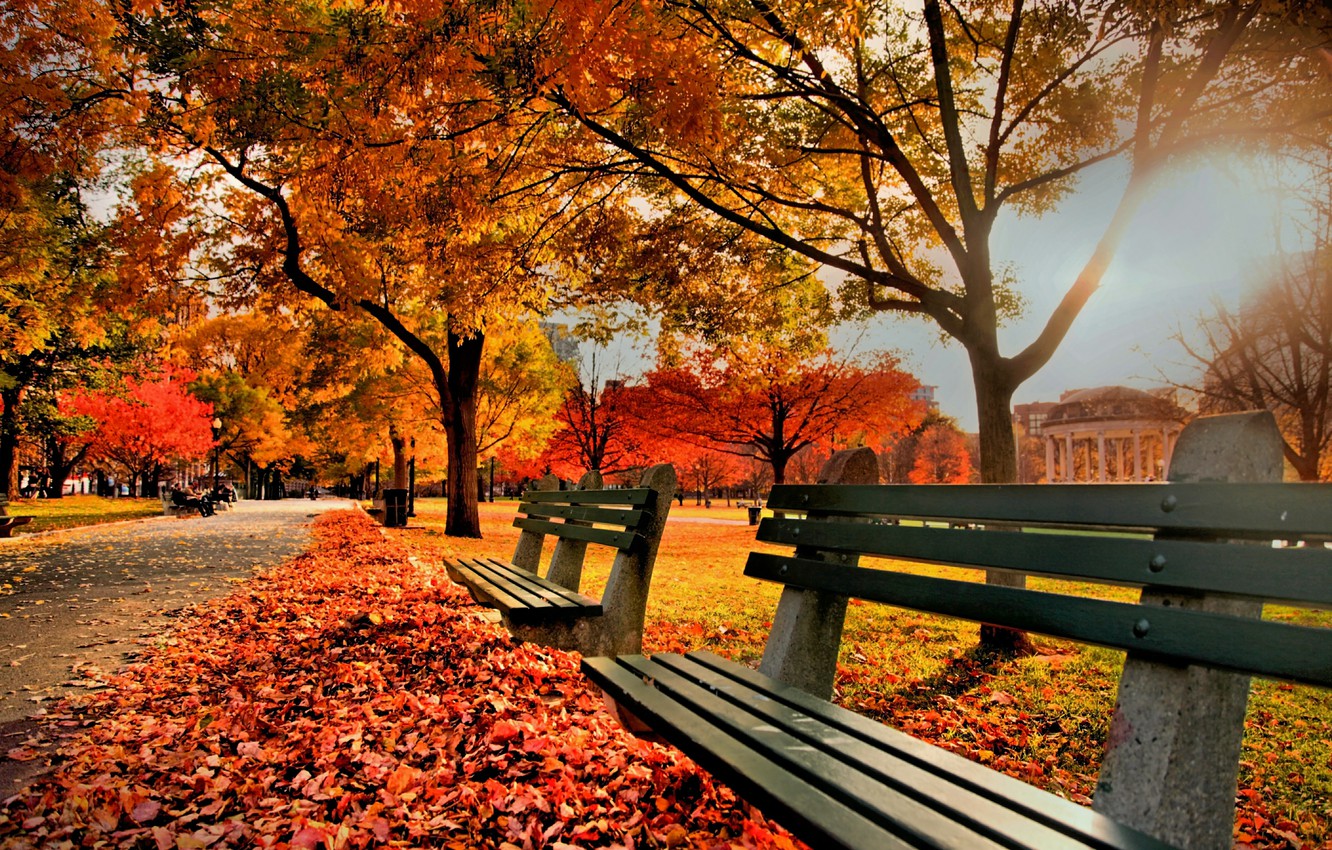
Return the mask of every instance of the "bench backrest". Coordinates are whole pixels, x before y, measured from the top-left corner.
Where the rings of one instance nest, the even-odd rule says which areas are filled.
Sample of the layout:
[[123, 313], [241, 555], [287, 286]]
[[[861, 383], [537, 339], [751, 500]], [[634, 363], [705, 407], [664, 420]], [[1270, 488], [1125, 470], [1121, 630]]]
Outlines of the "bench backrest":
[[[751, 554], [745, 572], [751, 577], [1140, 653], [1165, 660], [1332, 687], [1332, 630], [1132, 601], [1118, 601], [897, 572], [891, 568], [907, 561], [975, 568], [1009, 570], [1084, 583], [1155, 588], [1174, 594], [1221, 593], [1263, 602], [1332, 607], [1332, 550], [1321, 545], [1332, 526], [1332, 485], [1198, 483], [1121, 485], [777, 486], [767, 504], [773, 511], [802, 513], [762, 521], [757, 539], [794, 547], [793, 555]], [[862, 556], [874, 556], [874, 570], [854, 567]]]
[[600, 472], [592, 471], [584, 475], [575, 490], [559, 490], [553, 476], [538, 483], [538, 487], [523, 494], [513, 525], [523, 531], [511, 560], [514, 565], [535, 573], [539, 571], [543, 545], [547, 534], [558, 539], [545, 577], [571, 590], [578, 591], [587, 544], [599, 544], [619, 551], [619, 557], [633, 557], [650, 568], [676, 486], [674, 470], [668, 463], [646, 469], [638, 488], [603, 489]]
[[514, 519], [514, 526], [529, 532], [599, 544], [618, 549], [630, 549], [643, 543], [642, 528], [652, 515], [652, 491], [646, 487], [614, 490], [529, 491], [523, 496], [519, 506], [520, 516]]
[[[825, 698], [830, 696], [848, 596], [1126, 650], [1126, 660], [1094, 799], [1094, 809], [1181, 848], [1230, 846], [1237, 774], [1250, 674], [1332, 688], [1332, 630], [1260, 619], [1265, 602], [1326, 609], [1332, 602], [1332, 485], [1268, 483], [1281, 481], [1281, 443], [1272, 414], [1261, 412], [1199, 418], [1184, 430], [1173, 456], [1169, 483], [1144, 485], [796, 486], [775, 488], [768, 505], [780, 515], [759, 526], [759, 540], [793, 546], [791, 555], [751, 554], [746, 574], [786, 584], [759, 670]], [[1028, 573], [1076, 583], [1141, 588], [1141, 599], [1120, 601], [1023, 587]], [[986, 570], [988, 583], [900, 572], [903, 561]], [[825, 477], [825, 481], [874, 481], [874, 476]]]

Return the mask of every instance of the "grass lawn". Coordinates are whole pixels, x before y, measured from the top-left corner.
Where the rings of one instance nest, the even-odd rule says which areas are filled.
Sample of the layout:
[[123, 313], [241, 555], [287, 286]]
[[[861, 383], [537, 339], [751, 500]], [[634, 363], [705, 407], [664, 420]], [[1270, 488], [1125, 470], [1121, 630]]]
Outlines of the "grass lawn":
[[[842, 643], [835, 699], [845, 706], [1070, 799], [1089, 804], [1114, 702], [1123, 653], [1037, 637], [1038, 654], [1011, 661], [978, 655], [976, 625], [852, 599]], [[645, 651], [708, 649], [742, 662], [758, 663], [781, 588], [742, 576], [746, 554], [757, 547], [744, 509], [715, 504], [710, 510], [688, 500], [673, 507], [654, 573], [645, 632]], [[1236, 843], [1258, 847], [1332, 847], [1328, 802], [1332, 795], [1332, 692], [1259, 680], [1253, 686], [1241, 758]], [[519, 534], [512, 526], [516, 501], [480, 504], [484, 540], [445, 538], [443, 500], [419, 499], [411, 526], [396, 535], [422, 555], [510, 555]], [[609, 571], [611, 555], [591, 546], [582, 592], [599, 596]], [[1274, 607], [1265, 616], [1332, 628], [1330, 612], [1296, 612]], [[1085, 586], [1033, 578], [1032, 587], [1075, 594], [1090, 590]], [[923, 573], [980, 578], [980, 573], [921, 565], [909, 568]], [[1095, 587], [1096, 594], [1133, 596], [1136, 590]]]
[[145, 517], [162, 515], [161, 501], [156, 498], [108, 498], [89, 495], [76, 495], [55, 499], [21, 499], [9, 503], [8, 509], [9, 515], [30, 515], [36, 517], [32, 522], [15, 530], [15, 536], [30, 533]]

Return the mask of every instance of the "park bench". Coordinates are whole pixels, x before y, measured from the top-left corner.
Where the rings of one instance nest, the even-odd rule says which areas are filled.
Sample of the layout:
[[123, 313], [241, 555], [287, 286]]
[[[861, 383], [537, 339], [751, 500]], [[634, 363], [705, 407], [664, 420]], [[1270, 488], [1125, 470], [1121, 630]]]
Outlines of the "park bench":
[[173, 491], [166, 489], [162, 489], [159, 494], [164, 516], [173, 517], [181, 516], [198, 513], [198, 507], [174, 504], [173, 500]]
[[8, 500], [0, 494], [0, 538], [9, 538], [13, 536], [13, 531], [16, 527], [28, 524], [35, 518], [30, 515], [8, 515]]
[[[1332, 525], [1332, 486], [1280, 483], [1281, 446], [1272, 416], [1263, 413], [1201, 418], [1184, 430], [1171, 463], [1170, 483], [1109, 485], [775, 486], [767, 506], [785, 514], [762, 522], [757, 540], [795, 548], [792, 554], [750, 553], [745, 575], [785, 585], [758, 671], [706, 652], [586, 658], [582, 668], [607, 693], [627, 727], [672, 743], [814, 848], [957, 847], [1230, 848], [1249, 676], [1332, 687], [1332, 630], [1260, 619], [1264, 601], [1313, 608], [1332, 604], [1332, 551], [1323, 544]], [[1127, 655], [1092, 808], [1087, 809], [830, 703], [844, 617], [850, 597], [1123, 650]], [[1134, 602], [1022, 588], [1018, 573], [1071, 581], [1142, 588]], [[865, 449], [833, 458], [824, 481], [877, 481], [877, 460]], [[992, 584], [903, 571], [903, 560], [994, 571]]]
[[[637, 488], [600, 489], [600, 474], [589, 473], [576, 490], [537, 489], [524, 493], [514, 525], [522, 530], [512, 559], [462, 558], [445, 560], [445, 566], [453, 580], [467, 587], [476, 601], [497, 610], [510, 632], [519, 639], [585, 653], [639, 652], [653, 565], [677, 483], [673, 466], [663, 463], [645, 471]], [[584, 559], [589, 543], [615, 549], [613, 565], [600, 601], [579, 593]], [[546, 536], [557, 539], [545, 577], [537, 575]]]
[[0, 538], [7, 538], [12, 537], [13, 528], [30, 523], [34, 517], [27, 515], [16, 515], [14, 516], [0, 516]]

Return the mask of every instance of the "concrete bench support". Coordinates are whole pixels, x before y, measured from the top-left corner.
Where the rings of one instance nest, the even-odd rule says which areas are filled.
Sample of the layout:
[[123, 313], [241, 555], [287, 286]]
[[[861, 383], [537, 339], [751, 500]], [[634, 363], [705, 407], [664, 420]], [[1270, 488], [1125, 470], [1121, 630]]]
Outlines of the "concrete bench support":
[[[1125, 664], [1107, 746], [1094, 797], [1094, 809], [1183, 849], [1231, 847], [1240, 749], [1250, 681], [1249, 677], [1198, 666], [1181, 667], [1158, 664], [1130, 654]], [[1265, 411], [1200, 418], [1184, 430], [1173, 456], [1168, 478], [1172, 483], [1222, 481], [1233, 483], [1280, 482], [1283, 474], [1281, 439], [1273, 415]], [[1213, 594], [1171, 594], [1149, 589], [1142, 594], [1143, 603], [1261, 617], [1261, 603]]]

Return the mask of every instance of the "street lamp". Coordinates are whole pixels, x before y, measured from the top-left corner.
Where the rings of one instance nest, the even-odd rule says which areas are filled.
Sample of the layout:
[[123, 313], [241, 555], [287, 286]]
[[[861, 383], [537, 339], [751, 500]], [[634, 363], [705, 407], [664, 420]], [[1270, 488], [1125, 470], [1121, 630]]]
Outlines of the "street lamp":
[[220, 417], [215, 417], [212, 421], [212, 434], [214, 442], [213, 465], [213, 489], [215, 493], [219, 485], [219, 470], [220, 436], [223, 423]]

